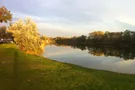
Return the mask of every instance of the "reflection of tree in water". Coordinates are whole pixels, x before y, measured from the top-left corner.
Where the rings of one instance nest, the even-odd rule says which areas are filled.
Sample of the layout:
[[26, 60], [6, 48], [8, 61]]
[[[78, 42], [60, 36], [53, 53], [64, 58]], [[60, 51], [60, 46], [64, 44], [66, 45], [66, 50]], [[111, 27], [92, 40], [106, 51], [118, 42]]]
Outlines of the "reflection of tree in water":
[[106, 45], [102, 46], [104, 45], [100, 46], [93, 46], [79, 45], [75, 45], [77, 46], [74, 45], [70, 47], [76, 48], [80, 48], [78, 49], [84, 50], [88, 49], [88, 53], [89, 53], [96, 56], [113, 56], [125, 59], [126, 60], [130, 59], [134, 59], [135, 55], [135, 50], [131, 47], [123, 47], [109, 46]]
[[122, 47], [108, 46], [88, 46], [88, 52], [89, 50], [88, 54], [89, 53], [96, 56], [102, 56], [100, 55], [109, 56], [113, 56], [125, 59], [126, 60], [130, 59], [134, 59], [135, 55], [135, 50], [131, 49], [133, 48]]
[[85, 45], [74, 45], [70, 47], [77, 48], [78, 48], [82, 50], [82, 51], [87, 49]]
[[92, 49], [94, 48], [88, 48], [89, 52], [87, 52], [95, 56], [103, 56], [104, 54], [104, 53], [101, 49], [97, 48]]
[[91, 54], [97, 56], [107, 56], [105, 57], [109, 56], [113, 56], [117, 57], [122, 58], [125, 60], [134, 59], [135, 55], [135, 49], [133, 47], [129, 46], [125, 47], [119, 46], [105, 45], [90, 45], [76, 44], [59, 43], [59, 45], [57, 42], [57, 46], [71, 46], [73, 48], [78, 48], [82, 50], [86, 50], [87, 49], [89, 54]]

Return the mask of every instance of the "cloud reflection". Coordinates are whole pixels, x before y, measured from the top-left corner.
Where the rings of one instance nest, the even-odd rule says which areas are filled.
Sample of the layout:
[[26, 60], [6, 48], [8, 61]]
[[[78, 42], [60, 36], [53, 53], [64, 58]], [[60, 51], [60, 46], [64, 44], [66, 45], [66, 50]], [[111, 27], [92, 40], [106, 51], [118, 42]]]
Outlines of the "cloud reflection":
[[108, 57], [102, 56], [94, 56], [90, 54], [89, 55], [87, 50], [83, 51], [82, 51], [78, 49], [74, 49], [69, 47], [65, 47], [51, 46], [47, 46], [45, 50], [46, 50], [46, 53], [43, 55], [45, 56], [52, 59], [58, 60], [58, 61], [70, 63], [78, 65], [85, 67], [96, 69], [105, 70], [116, 72], [124, 73], [135, 74], [135, 60], [130, 60], [126, 61], [120, 58], [109, 56]]

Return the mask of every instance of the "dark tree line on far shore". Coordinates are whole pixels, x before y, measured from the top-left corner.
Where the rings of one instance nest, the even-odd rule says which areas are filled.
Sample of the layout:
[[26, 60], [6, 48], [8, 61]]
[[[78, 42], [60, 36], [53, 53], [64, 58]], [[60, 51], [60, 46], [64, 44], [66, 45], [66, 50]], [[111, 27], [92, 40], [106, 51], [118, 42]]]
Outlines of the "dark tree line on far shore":
[[58, 44], [72, 45], [74, 44], [89, 45], [93, 44], [108, 45], [122, 45], [120, 46], [134, 45], [135, 43], [135, 31], [126, 30], [123, 32], [112, 32], [106, 31], [108, 32], [96, 31], [91, 33], [90, 32], [88, 36], [83, 35], [81, 36], [75, 37], [77, 36], [69, 38], [63, 37], [58, 37], [54, 38], [55, 42]]

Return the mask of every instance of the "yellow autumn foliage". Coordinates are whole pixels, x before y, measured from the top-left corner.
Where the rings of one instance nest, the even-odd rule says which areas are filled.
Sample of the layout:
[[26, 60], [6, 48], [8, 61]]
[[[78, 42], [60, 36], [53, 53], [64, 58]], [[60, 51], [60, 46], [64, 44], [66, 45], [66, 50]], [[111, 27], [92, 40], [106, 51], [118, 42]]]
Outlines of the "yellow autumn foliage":
[[44, 47], [42, 40], [41, 41], [40, 36], [38, 32], [36, 23], [31, 20], [30, 18], [26, 18], [24, 21], [20, 19], [21, 20], [19, 20], [9, 27], [7, 31], [12, 33], [14, 38], [14, 40], [17, 46], [22, 50], [28, 53], [33, 54], [39, 54], [37, 55], [41, 54], [42, 51], [43, 53], [43, 47], [44, 49], [43, 45]]

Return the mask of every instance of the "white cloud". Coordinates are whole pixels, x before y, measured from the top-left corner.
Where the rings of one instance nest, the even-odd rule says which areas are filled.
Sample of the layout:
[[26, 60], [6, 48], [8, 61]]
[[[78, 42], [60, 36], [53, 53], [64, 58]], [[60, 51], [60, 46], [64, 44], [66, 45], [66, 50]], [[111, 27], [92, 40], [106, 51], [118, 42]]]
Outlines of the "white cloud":
[[[2, 4], [6, 6], [9, 9], [14, 12], [13, 16], [17, 17], [18, 18], [28, 16], [30, 16], [38, 22], [40, 27], [38, 28], [45, 28], [52, 29], [54, 32], [54, 34], [57, 30], [61, 32], [63, 32], [58, 35], [62, 34], [67, 35], [66, 33], [70, 33], [68, 35], [72, 33], [76, 35], [85, 34], [95, 30], [99, 30], [108, 31], [106, 30], [113, 31], [121, 31], [127, 29], [134, 29], [135, 25], [134, 20], [135, 22], [135, 14], [134, 10], [135, 6], [134, 5], [135, 1], [133, 0], [35, 0], [33, 3], [33, 0], [25, 0], [21, 1], [15, 0], [1, 0], [0, 3], [2, 2]], [[47, 32], [43, 31], [41, 31], [45, 33]], [[51, 33], [48, 35], [52, 35]], [[42, 25], [39, 24], [43, 23], [42, 24]]]

